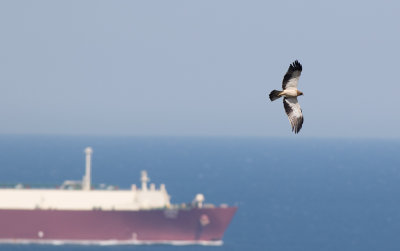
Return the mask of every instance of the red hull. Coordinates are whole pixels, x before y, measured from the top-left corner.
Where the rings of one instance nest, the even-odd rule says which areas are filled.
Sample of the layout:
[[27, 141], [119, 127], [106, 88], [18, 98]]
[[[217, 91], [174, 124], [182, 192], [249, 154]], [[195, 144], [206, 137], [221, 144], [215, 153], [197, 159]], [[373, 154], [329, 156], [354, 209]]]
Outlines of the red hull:
[[86, 211], [52, 210], [0, 210], [0, 221], [3, 225], [0, 229], [0, 242], [41, 242], [50, 243], [54, 241], [77, 243], [115, 242], [126, 243], [164, 243], [177, 241], [192, 243], [221, 242], [224, 232], [229, 224], [237, 208], [232, 206], [227, 208], [204, 208], [169, 210], [127, 211]]

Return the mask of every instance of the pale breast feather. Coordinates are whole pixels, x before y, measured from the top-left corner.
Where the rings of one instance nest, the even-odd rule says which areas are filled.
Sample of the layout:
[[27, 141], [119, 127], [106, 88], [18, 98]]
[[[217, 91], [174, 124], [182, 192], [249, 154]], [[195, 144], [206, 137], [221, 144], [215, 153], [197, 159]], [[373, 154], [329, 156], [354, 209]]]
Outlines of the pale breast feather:
[[288, 98], [284, 98], [283, 101], [285, 111], [289, 119], [292, 129], [295, 133], [298, 133], [302, 127], [302, 126], [304, 119], [303, 117], [301, 108], [296, 97], [292, 97]]
[[288, 88], [296, 88], [297, 90], [298, 81], [301, 74], [302, 69], [302, 65], [296, 60], [289, 66], [288, 70], [285, 75], [282, 82], [282, 86], [283, 90], [287, 89]]

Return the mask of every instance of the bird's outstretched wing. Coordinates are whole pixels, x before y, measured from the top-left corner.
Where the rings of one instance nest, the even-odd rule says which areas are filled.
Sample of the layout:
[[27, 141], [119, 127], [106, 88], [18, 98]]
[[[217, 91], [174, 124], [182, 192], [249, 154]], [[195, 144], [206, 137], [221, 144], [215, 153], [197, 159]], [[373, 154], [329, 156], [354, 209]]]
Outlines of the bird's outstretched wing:
[[301, 108], [296, 97], [291, 97], [289, 98], [284, 98], [283, 101], [285, 111], [288, 117], [292, 127], [292, 131], [296, 133], [298, 133], [302, 127], [302, 126], [304, 119], [303, 117]]
[[302, 69], [302, 65], [296, 60], [289, 66], [288, 70], [285, 75], [282, 82], [282, 89], [284, 90], [288, 88], [296, 88], [297, 90], [298, 81], [301, 74]]

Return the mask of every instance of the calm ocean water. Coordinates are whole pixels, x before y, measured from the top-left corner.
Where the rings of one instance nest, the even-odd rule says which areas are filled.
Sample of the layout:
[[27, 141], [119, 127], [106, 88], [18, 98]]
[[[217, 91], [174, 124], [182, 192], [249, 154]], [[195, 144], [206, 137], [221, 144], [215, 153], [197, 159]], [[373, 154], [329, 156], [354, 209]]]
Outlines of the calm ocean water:
[[94, 149], [92, 179], [94, 183], [115, 184], [122, 188], [129, 188], [132, 183], [139, 184], [140, 170], [147, 170], [151, 180], [157, 184], [165, 183], [173, 203], [191, 202], [196, 193], [204, 193], [207, 202], [217, 204], [226, 203], [240, 207], [225, 235], [223, 247], [185, 246], [88, 246], [0, 245], [0, 250], [138, 250], [149, 251], [172, 250], [204, 251], [211, 250], [267, 250], [271, 251], [324, 250], [342, 250], [362, 251], [375, 250], [400, 251], [400, 141], [366, 140], [326, 140], [308, 139], [230, 138], [149, 138], [125, 137], [0, 136], [0, 183], [27, 183], [39, 185], [57, 185], [68, 179], [81, 179], [84, 173], [84, 148], [91, 145]]

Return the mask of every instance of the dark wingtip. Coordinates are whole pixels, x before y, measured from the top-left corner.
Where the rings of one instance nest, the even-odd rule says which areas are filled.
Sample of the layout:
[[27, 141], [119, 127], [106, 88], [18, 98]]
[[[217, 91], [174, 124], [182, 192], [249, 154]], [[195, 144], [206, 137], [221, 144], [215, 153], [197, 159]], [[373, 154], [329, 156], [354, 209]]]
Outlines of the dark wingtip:
[[290, 69], [293, 71], [297, 71], [295, 70], [302, 71], [302, 66], [300, 62], [296, 59], [290, 66]]

